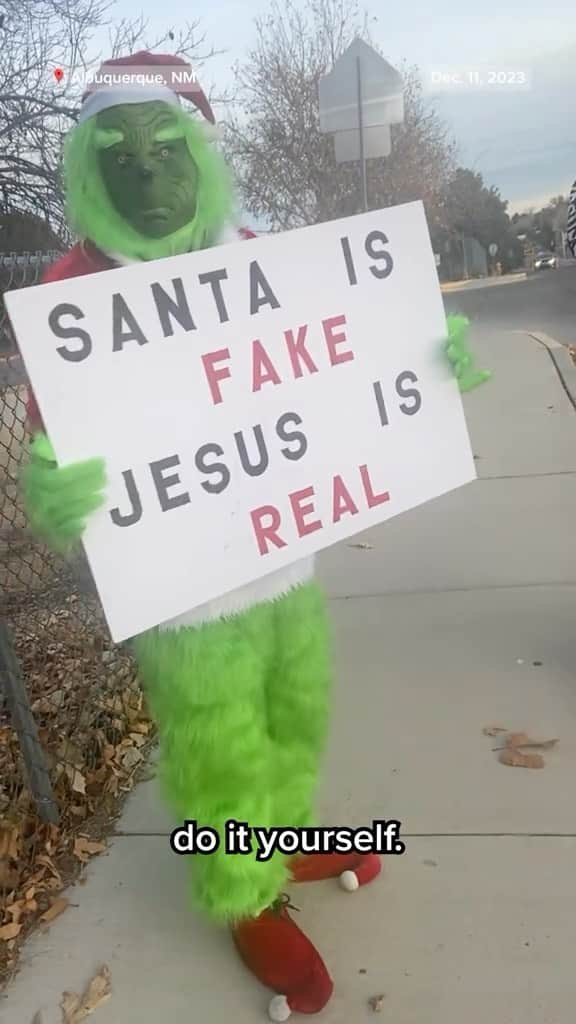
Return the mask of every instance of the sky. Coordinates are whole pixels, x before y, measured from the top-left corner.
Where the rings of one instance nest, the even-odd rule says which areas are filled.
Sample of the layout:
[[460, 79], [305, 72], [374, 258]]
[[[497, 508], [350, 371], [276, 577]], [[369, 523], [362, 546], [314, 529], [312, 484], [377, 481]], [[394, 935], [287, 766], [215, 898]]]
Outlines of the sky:
[[[405, 0], [401, 3], [387, 4], [380, 2], [366, 4], [373, 38], [393, 65], [404, 62], [419, 65], [430, 100], [449, 126], [458, 145], [461, 162], [481, 172], [488, 184], [497, 186], [513, 210], [544, 204], [552, 195], [566, 194], [576, 176], [576, 5], [573, 0], [490, 0], [483, 0], [476, 11], [456, 0]], [[232, 83], [232, 65], [243, 58], [255, 38], [254, 18], [270, 8], [269, 0], [197, 0], [192, 8], [188, 0], [170, 0], [165, 16], [159, 17], [157, 0], [116, 0], [113, 16], [128, 18], [143, 14], [149, 21], [151, 36], [184, 24], [192, 18], [200, 20], [208, 42], [225, 53], [212, 59], [203, 72], [208, 84], [223, 88]], [[444, 69], [474, 70], [489, 67], [506, 72], [524, 72], [531, 81], [530, 88], [518, 92], [506, 84], [491, 90], [468, 90], [465, 95], [450, 88], [437, 95], [431, 84], [433, 71]]]

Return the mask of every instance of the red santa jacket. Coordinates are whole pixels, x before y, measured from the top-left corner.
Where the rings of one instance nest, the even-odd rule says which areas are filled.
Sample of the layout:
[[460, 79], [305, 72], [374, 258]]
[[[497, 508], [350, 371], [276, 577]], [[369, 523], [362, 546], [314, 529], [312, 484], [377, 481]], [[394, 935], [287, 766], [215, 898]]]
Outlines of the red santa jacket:
[[[58, 260], [47, 269], [42, 276], [41, 283], [47, 283], [104, 271], [118, 266], [95, 246], [90, 242], [82, 242], [76, 244], [69, 252]], [[35, 433], [45, 428], [42, 419], [34, 394], [29, 386], [28, 391], [27, 413], [30, 432]], [[238, 235], [244, 239], [256, 238], [255, 234], [249, 230], [241, 228]]]

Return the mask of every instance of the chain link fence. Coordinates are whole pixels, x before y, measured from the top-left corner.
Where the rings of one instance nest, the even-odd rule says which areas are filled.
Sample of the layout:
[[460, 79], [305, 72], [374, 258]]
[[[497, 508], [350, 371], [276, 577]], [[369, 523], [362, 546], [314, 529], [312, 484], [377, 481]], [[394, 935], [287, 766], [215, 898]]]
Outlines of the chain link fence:
[[27, 381], [1, 297], [6, 291], [39, 283], [43, 268], [59, 254], [0, 255], [0, 986], [6, 983], [16, 967], [20, 943], [38, 923], [50, 921], [67, 907], [61, 891], [103, 847], [125, 797], [143, 771], [153, 734], [128, 648], [111, 644], [88, 565], [81, 554], [69, 562], [56, 557], [36, 542], [28, 530], [19, 487], [20, 470], [27, 457], [29, 440], [26, 421]]

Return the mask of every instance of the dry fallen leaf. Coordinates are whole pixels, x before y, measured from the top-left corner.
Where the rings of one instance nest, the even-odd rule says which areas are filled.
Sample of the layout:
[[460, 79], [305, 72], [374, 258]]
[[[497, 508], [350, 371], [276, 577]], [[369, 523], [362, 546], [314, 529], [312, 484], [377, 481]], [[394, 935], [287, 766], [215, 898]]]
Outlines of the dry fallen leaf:
[[[96, 854], [105, 852], [104, 844], [91, 845], [91, 841], [103, 839], [111, 831], [124, 795], [131, 790], [145, 765], [156, 732], [140, 687], [129, 647], [114, 647], [104, 667], [102, 654], [111, 646], [97, 597], [90, 590], [55, 599], [50, 611], [30, 600], [11, 616], [12, 637], [29, 689], [30, 700], [36, 711], [40, 743], [43, 747], [60, 816], [58, 827], [41, 824], [34, 800], [22, 772], [21, 755], [17, 735], [5, 716], [0, 717], [0, 907], [0, 926], [16, 937], [0, 940], [0, 988], [15, 968], [22, 940], [35, 924], [47, 929], [62, 905], [54, 903]], [[83, 839], [74, 850], [79, 827], [96, 817], [100, 831]], [[39, 921], [47, 911], [49, 920]]]
[[61, 1002], [61, 1006], [63, 1019], [63, 1024], [76, 1024], [77, 1018], [76, 1014], [80, 1006], [80, 998], [76, 993], [64, 992]]
[[370, 1009], [374, 1012], [381, 1012], [383, 1008], [385, 996], [384, 994], [380, 994], [369, 999], [369, 1003]]
[[526, 748], [549, 749], [553, 748], [558, 742], [558, 738], [550, 740], [542, 741], [532, 739], [525, 733], [515, 733], [507, 735], [506, 744], [507, 748], [519, 749]]
[[540, 749], [552, 749], [559, 741], [558, 737], [550, 740], [544, 741], [534, 741], [526, 746], [532, 746], [537, 747]]
[[110, 971], [107, 965], [104, 965], [92, 980], [82, 1000], [82, 1004], [88, 1014], [92, 1012], [111, 996], [111, 976]]
[[366, 543], [356, 543], [347, 545], [351, 548], [361, 550], [373, 550], [373, 545]]
[[79, 770], [75, 770], [73, 775], [72, 784], [73, 791], [83, 795], [84, 795], [86, 791], [86, 781], [83, 775]]
[[7, 915], [11, 918], [12, 922], [18, 923], [24, 911], [25, 905], [25, 900], [17, 900], [10, 905], [6, 906], [5, 910]]
[[42, 871], [50, 873], [48, 877], [43, 876], [42, 883], [43, 889], [62, 891], [64, 884], [60, 874], [53, 863], [50, 858], [44, 855], [38, 855], [36, 858], [36, 863]]
[[33, 1020], [32, 1019], [32, 1024], [44, 1024], [44, 1018], [43, 1014], [41, 1010], [38, 1010], [35, 1014]]
[[514, 749], [529, 742], [529, 737], [524, 732], [519, 732], [517, 733], [510, 733], [505, 737], [504, 744], [506, 748]]
[[1, 927], [0, 928], [0, 940], [4, 941], [8, 941], [17, 937], [21, 931], [22, 925], [15, 921], [12, 922]]
[[536, 769], [540, 769], [544, 767], [545, 763], [541, 755], [537, 754], [525, 754], [517, 749], [506, 748], [499, 753], [499, 762], [508, 766]]
[[19, 857], [20, 837], [20, 830], [14, 826], [0, 826], [0, 860], [12, 860], [17, 861]]
[[108, 965], [104, 965], [94, 977], [81, 997], [74, 993], [68, 992], [63, 993], [61, 1004], [63, 1019], [63, 1024], [80, 1024], [100, 1006], [111, 997], [111, 975]]
[[136, 747], [132, 746], [123, 752], [121, 760], [123, 767], [129, 771], [138, 765], [142, 760], [143, 755]]
[[526, 749], [548, 750], [553, 748], [558, 743], [558, 739], [545, 740], [535, 740], [531, 738], [524, 732], [510, 732], [500, 727], [493, 726], [484, 728], [482, 734], [493, 737], [500, 736], [504, 744], [491, 749], [499, 753], [499, 762], [507, 766], [534, 769], [541, 769], [546, 766], [544, 760], [540, 754], [525, 753]]
[[19, 875], [17, 871], [10, 867], [6, 861], [0, 861], [0, 890], [6, 890], [11, 891], [18, 885]]
[[142, 722], [136, 722], [133, 726], [133, 732], [140, 733], [148, 736], [151, 730], [151, 722], [144, 721]]
[[52, 904], [49, 909], [42, 914], [39, 919], [42, 923], [47, 924], [53, 921], [65, 911], [69, 905], [69, 901], [64, 897], [58, 897]]
[[92, 841], [85, 837], [81, 836], [76, 838], [74, 845], [74, 855], [81, 861], [85, 863], [93, 856], [104, 851], [107, 847], [104, 843]]

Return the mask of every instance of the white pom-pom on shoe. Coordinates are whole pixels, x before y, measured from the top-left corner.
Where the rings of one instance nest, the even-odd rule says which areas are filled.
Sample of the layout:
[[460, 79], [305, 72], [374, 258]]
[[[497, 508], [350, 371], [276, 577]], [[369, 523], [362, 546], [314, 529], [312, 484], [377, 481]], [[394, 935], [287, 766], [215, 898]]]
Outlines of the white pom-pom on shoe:
[[347, 892], [354, 892], [358, 890], [360, 886], [358, 878], [355, 872], [351, 870], [345, 870], [339, 877], [340, 886]]
[[281, 1024], [289, 1019], [291, 1015], [291, 1010], [285, 995], [276, 995], [271, 999], [268, 1011], [270, 1020], [277, 1024]]

